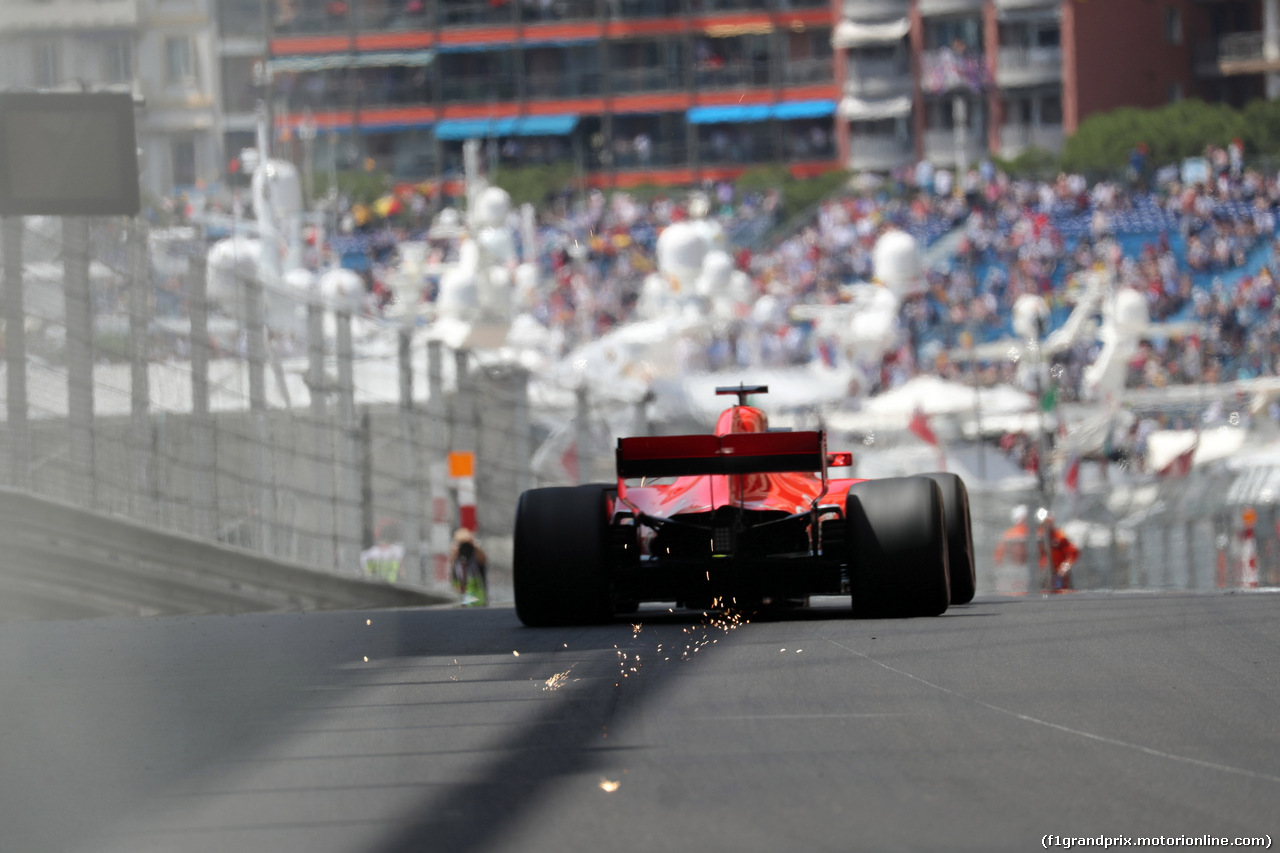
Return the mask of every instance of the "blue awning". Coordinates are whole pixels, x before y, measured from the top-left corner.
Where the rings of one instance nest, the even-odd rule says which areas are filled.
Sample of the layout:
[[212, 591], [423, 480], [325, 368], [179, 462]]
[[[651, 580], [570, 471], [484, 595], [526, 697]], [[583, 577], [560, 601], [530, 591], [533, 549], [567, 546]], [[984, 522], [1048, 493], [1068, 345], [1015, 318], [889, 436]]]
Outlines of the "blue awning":
[[575, 114], [564, 114], [560, 115], [528, 116], [521, 119], [518, 134], [530, 136], [560, 136], [569, 134], [577, 124], [579, 117]]
[[767, 105], [722, 105], [718, 106], [693, 107], [687, 112], [687, 121], [692, 124], [701, 124], [762, 121], [767, 120], [770, 116], [771, 107]]
[[803, 101], [785, 102], [775, 105], [773, 109], [773, 117], [780, 120], [787, 120], [825, 117], [834, 115], [836, 108], [836, 102], [831, 100], [813, 100]]
[[565, 136], [575, 128], [579, 117], [575, 114], [514, 117], [493, 119], [455, 120], [438, 122], [434, 132], [437, 139], [450, 140], [514, 136]]
[[489, 120], [485, 119], [478, 120], [451, 120], [439, 122], [435, 128], [436, 139], [457, 140], [463, 140], [473, 138], [482, 138], [488, 135]]
[[830, 100], [791, 101], [772, 105], [727, 105], [696, 107], [687, 111], [686, 120], [692, 124], [730, 123], [765, 121], [771, 119], [786, 120], [823, 117], [833, 115], [836, 108], [835, 102]]

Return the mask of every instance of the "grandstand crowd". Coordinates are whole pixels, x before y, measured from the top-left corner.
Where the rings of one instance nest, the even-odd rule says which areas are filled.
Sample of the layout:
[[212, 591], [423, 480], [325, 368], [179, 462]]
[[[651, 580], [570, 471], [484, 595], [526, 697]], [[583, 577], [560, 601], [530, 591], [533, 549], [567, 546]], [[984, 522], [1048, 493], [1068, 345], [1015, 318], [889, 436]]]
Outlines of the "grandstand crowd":
[[[878, 372], [870, 371], [871, 393], [891, 388], [924, 371], [986, 384], [1012, 381], [1016, 366], [1004, 358], [968, 359], [965, 348], [1011, 337], [1012, 306], [1023, 293], [1040, 294], [1052, 308], [1046, 334], [1066, 320], [1090, 270], [1109, 264], [1119, 282], [1145, 294], [1154, 330], [1130, 364], [1128, 385], [1142, 388], [1280, 374], [1280, 306], [1275, 298], [1280, 266], [1277, 239], [1280, 175], [1246, 167], [1239, 149], [1208, 147], [1194, 163], [1152, 171], [1139, 162], [1126, 178], [1090, 182], [1080, 175], [1063, 173], [1050, 180], [1014, 178], [986, 159], [961, 176], [923, 161], [884, 177], [859, 176], [799, 218], [784, 220], [779, 191], [744, 191], [728, 181], [644, 199], [623, 192], [558, 196], [538, 211], [537, 256], [544, 284], [533, 312], [569, 350], [635, 317], [645, 279], [656, 270], [655, 246], [664, 227], [702, 213], [720, 222], [737, 268], [749, 276], [755, 295], [773, 297], [781, 311], [747, 313], [687, 354], [689, 368], [793, 364], [847, 358], [838, 341], [823, 339], [810, 321], [785, 319], [800, 304], [837, 304], [846, 298], [845, 286], [874, 279], [872, 258], [877, 239], [889, 228], [911, 233], [926, 252], [927, 294], [902, 305], [907, 344], [885, 356]], [[384, 277], [400, 240], [429, 238], [429, 208], [416, 196], [399, 217], [350, 219], [355, 206], [344, 206], [348, 229], [332, 243], [357, 247], [373, 260], [367, 271], [371, 310], [378, 311], [392, 298]], [[1079, 397], [1084, 367], [1095, 359], [1100, 344], [1090, 339], [1057, 356], [1060, 400]], [[456, 258], [457, 236], [433, 240], [435, 261]], [[519, 213], [512, 211], [511, 228], [520, 243]]]
[[[802, 303], [835, 304], [843, 300], [843, 286], [873, 279], [873, 247], [885, 229], [900, 228], [915, 236], [928, 257], [927, 294], [902, 308], [909, 343], [886, 356], [872, 392], [895, 386], [924, 370], [969, 379], [964, 347], [1009, 337], [1013, 304], [1022, 293], [1040, 293], [1053, 309], [1046, 333], [1065, 321], [1089, 271], [1109, 262], [1119, 282], [1145, 294], [1151, 319], [1161, 329], [1145, 340], [1130, 366], [1129, 385], [1139, 387], [1235, 379], [1280, 373], [1280, 306], [1275, 298], [1280, 265], [1276, 240], [1280, 176], [1244, 168], [1239, 159], [1210, 148], [1202, 175], [1172, 173], [1090, 183], [1077, 174], [1039, 181], [1012, 178], [987, 161], [959, 177], [923, 163], [828, 197], [801, 222], [783, 223], [777, 192], [742, 192], [728, 182], [703, 188], [708, 215], [720, 221], [738, 269], [748, 274], [756, 295], [771, 295], [786, 309]], [[539, 262], [548, 285], [534, 315], [561, 332], [566, 349], [632, 319], [644, 280], [656, 268], [655, 243], [664, 226], [692, 216], [690, 195], [660, 195], [647, 202], [626, 194], [593, 193], [577, 201], [566, 199], [539, 212]], [[745, 312], [739, 323], [724, 326], [691, 366], [715, 369], [764, 360], [773, 364], [839, 359], [838, 343], [820, 338], [808, 321], [778, 323]], [[1094, 359], [1099, 343], [1088, 340], [1060, 356], [1061, 398], [1078, 397], [1083, 367]], [[1005, 359], [977, 363], [981, 382], [1010, 381], [1015, 366]]]

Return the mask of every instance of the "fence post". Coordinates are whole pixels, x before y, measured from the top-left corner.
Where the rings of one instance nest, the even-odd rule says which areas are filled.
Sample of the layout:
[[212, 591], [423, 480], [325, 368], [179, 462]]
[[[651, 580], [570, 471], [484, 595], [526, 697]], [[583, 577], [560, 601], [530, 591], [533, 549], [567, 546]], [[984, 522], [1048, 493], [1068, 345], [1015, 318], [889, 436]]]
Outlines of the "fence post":
[[408, 325], [399, 330], [400, 423], [402, 450], [402, 470], [400, 475], [402, 487], [402, 532], [409, 577], [420, 582], [425, 582], [424, 572], [422, 568], [422, 539], [420, 531], [420, 483], [414, 411], [414, 379], [411, 355], [412, 329]]
[[582, 484], [591, 482], [593, 472], [590, 441], [588, 391], [584, 382], [577, 387], [575, 394], [575, 402], [574, 435], [577, 463], [577, 483]]
[[94, 473], [94, 410], [93, 320], [89, 276], [90, 222], [88, 218], [76, 216], [62, 217], [66, 314], [66, 351], [68, 366], [68, 419], [71, 466], [71, 488], [61, 497], [81, 506], [96, 508], [96, 485]]
[[367, 406], [360, 415], [358, 431], [359, 448], [358, 453], [360, 488], [361, 550], [366, 549], [374, 545], [376, 524], [373, 477], [373, 430], [371, 414]]
[[209, 372], [210, 342], [208, 329], [207, 262], [206, 256], [196, 251], [189, 259], [187, 283], [190, 329], [189, 345], [191, 361], [193, 465], [192, 485], [196, 535], [214, 537], [217, 528], [216, 481], [216, 463], [213, 446], [213, 424], [210, 415], [209, 390]]
[[429, 546], [432, 582], [443, 583], [447, 580], [447, 559], [450, 541], [448, 494], [446, 483], [445, 456], [447, 449], [448, 432], [447, 415], [443, 383], [443, 346], [441, 340], [429, 340], [427, 347], [427, 363], [426, 368], [428, 396], [427, 407], [428, 426], [426, 447], [427, 457], [428, 492], [430, 496], [430, 527]]
[[336, 349], [338, 373], [337, 431], [339, 444], [337, 456], [339, 493], [337, 504], [341, 519], [337, 526], [338, 558], [342, 571], [360, 573], [359, 556], [362, 537], [360, 510], [360, 486], [357, 470], [357, 456], [358, 426], [355, 415], [352, 322], [350, 310], [344, 306], [336, 313]]
[[1184, 522], [1186, 546], [1185, 550], [1186, 584], [1187, 589], [1194, 590], [1199, 588], [1197, 576], [1197, 559], [1198, 553], [1195, 532], [1198, 525], [1193, 518], [1188, 517]]
[[514, 435], [516, 467], [516, 498], [532, 487], [532, 471], [530, 463], [533, 453], [528, 391], [529, 373], [524, 368], [516, 367], [512, 384], [515, 396], [512, 427]]
[[[308, 450], [311, 455], [310, 468], [314, 510], [312, 539], [315, 547], [319, 548], [323, 538], [332, 536], [337, 527], [332, 498], [334, 489], [331, 464], [327, 472], [321, 463], [330, 459], [328, 436], [327, 405], [328, 382], [325, 368], [324, 311], [317, 280], [312, 282], [306, 308], [307, 355], [308, 359], [307, 380], [309, 399], [309, 411]], [[326, 563], [332, 568], [340, 569], [336, 548], [330, 538]], [[328, 501], [324, 497], [327, 486], [330, 493]]]
[[252, 479], [255, 489], [256, 522], [254, 533], [254, 547], [263, 554], [271, 554], [274, 550], [272, 539], [271, 520], [274, 515], [267, 471], [271, 462], [267, 445], [269, 440], [268, 427], [265, 416], [266, 403], [265, 384], [266, 351], [263, 284], [258, 274], [245, 277], [244, 284], [244, 311], [245, 357], [247, 362], [249, 407], [248, 420], [253, 438], [253, 466]]
[[1159, 584], [1151, 583], [1153, 587], [1163, 589], [1172, 588], [1173, 584], [1171, 575], [1172, 561], [1172, 533], [1173, 525], [1170, 513], [1166, 512], [1161, 529], [1162, 551], [1163, 560], [1161, 562], [1160, 572], [1162, 577]]
[[17, 489], [30, 489], [30, 460], [31, 452], [27, 402], [23, 243], [24, 219], [17, 215], [3, 218], [3, 253], [5, 300], [5, 357], [7, 372], [7, 427], [9, 443], [9, 466], [10, 484]]
[[[470, 373], [470, 350], [460, 349], [454, 351], [455, 367], [455, 390], [449, 426], [449, 436], [446, 452], [477, 451], [476, 425], [478, 408], [475, 400], [476, 385]], [[451, 507], [452, 511], [451, 518], [461, 519], [461, 502], [456, 499], [462, 496], [455, 494], [455, 506]], [[477, 505], [476, 510], [478, 527], [482, 509]], [[475, 479], [473, 471], [473, 484]]]
[[129, 351], [131, 371], [131, 409], [130, 434], [126, 443], [130, 452], [129, 514], [135, 519], [150, 522], [154, 521], [154, 509], [147, 497], [152, 470], [159, 457], [149, 453], [149, 444], [144, 439], [150, 432], [149, 361], [149, 337], [151, 284], [146, 225], [142, 219], [130, 219], [127, 231], [130, 263], [129, 314]]

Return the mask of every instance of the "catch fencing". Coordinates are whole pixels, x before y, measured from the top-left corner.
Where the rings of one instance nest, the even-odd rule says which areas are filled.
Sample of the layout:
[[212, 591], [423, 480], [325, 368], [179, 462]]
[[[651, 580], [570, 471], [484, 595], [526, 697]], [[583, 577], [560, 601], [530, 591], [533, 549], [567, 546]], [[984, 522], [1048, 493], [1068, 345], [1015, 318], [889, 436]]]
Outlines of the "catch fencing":
[[[451, 535], [472, 505], [482, 542], [490, 549], [495, 584], [501, 588], [509, 568], [510, 533], [520, 491], [535, 486], [612, 480], [614, 437], [647, 431], [707, 430], [711, 424], [651, 423], [648, 397], [615, 395], [484, 350], [448, 346], [424, 321], [383, 319], [363, 305], [322, 301], [319, 290], [266, 292], [255, 276], [241, 276], [231, 297], [207, 291], [206, 241], [197, 233], [150, 232], [139, 221], [29, 218], [4, 220], [5, 349], [4, 422], [0, 434], [0, 483], [70, 504], [346, 575], [361, 574], [360, 555], [381, 533], [410, 545], [401, 583], [443, 587]], [[1134, 477], [1056, 501], [1057, 516], [1084, 548], [1074, 571], [1077, 588], [1207, 589], [1240, 584], [1241, 505], [1257, 503], [1255, 542], [1261, 583], [1280, 581], [1280, 553], [1274, 504], [1230, 495], [1238, 474], [1215, 468], [1172, 482]], [[991, 558], [1016, 504], [1038, 505], [1037, 493], [970, 482], [980, 592], [1025, 592], [1036, 584], [1030, 568], [998, 571]], [[285, 324], [266, 320], [283, 299]], [[458, 462], [473, 453], [474, 471]]]

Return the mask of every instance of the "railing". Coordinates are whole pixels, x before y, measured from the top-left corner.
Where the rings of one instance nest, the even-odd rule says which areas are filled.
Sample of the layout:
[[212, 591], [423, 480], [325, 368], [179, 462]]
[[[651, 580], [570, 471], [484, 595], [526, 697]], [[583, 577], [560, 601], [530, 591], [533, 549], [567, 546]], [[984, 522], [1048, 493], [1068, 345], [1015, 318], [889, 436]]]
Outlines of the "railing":
[[340, 14], [335, 6], [332, 11], [321, 3], [300, 4], [296, 6], [283, 6], [277, 9], [272, 25], [274, 33], [280, 35], [309, 34], [326, 34], [351, 33], [354, 24], [345, 6]]
[[441, 84], [441, 101], [447, 103], [470, 102], [489, 102], [514, 99], [517, 93], [517, 82], [513, 74], [471, 77], [453, 77], [444, 79]]
[[984, 6], [984, 0], [919, 0], [918, 7], [921, 15], [928, 16], [968, 12], [981, 13]]
[[603, 169], [616, 168], [624, 170], [640, 170], [688, 165], [689, 161], [687, 146], [682, 139], [650, 143], [647, 153], [642, 147], [638, 150], [633, 141], [629, 141], [606, 148], [592, 150], [587, 158], [588, 169]]
[[696, 15], [728, 11], [769, 11], [771, 7], [771, 0], [690, 0], [691, 12]]
[[850, 169], [855, 170], [879, 170], [890, 169], [914, 159], [914, 150], [910, 142], [896, 136], [883, 136], [865, 135], [853, 133], [850, 140]]
[[684, 14], [685, 8], [683, 0], [606, 0], [606, 8], [610, 16], [623, 20], [638, 19], [645, 19], [680, 16]]
[[[527, 24], [572, 20], [596, 20], [600, 14], [600, 8], [595, 0], [537, 0], [537, 2], [526, 2], [522, 1], [520, 12], [522, 21]], [[510, 0], [512, 7], [517, 0]]]
[[[957, 156], [956, 136], [952, 129], [940, 129], [938, 130], [926, 130], [924, 138], [924, 157], [936, 164], [955, 164]], [[962, 150], [966, 160], [971, 164], [975, 163], [985, 152], [986, 147], [983, 141], [970, 134], [964, 137]]]
[[782, 74], [784, 83], [791, 85], [798, 85], [814, 83], [830, 83], [833, 78], [833, 66], [834, 60], [831, 56], [822, 58], [795, 59], [789, 60], [783, 64]]
[[1015, 154], [1029, 148], [1035, 148], [1053, 152], [1061, 152], [1065, 137], [1062, 125], [1040, 125], [1006, 124], [1000, 128], [1000, 139], [1002, 154]]
[[921, 84], [926, 92], [937, 93], [959, 89], [979, 90], [989, 83], [989, 74], [982, 54], [972, 53], [957, 53], [948, 47], [924, 52], [921, 56]]
[[613, 94], [625, 94], [639, 92], [664, 91], [684, 88], [682, 73], [678, 70], [674, 72], [664, 67], [638, 67], [636, 68], [614, 69], [609, 72], [610, 84]]
[[998, 77], [1001, 85], [1026, 85], [1033, 82], [1041, 82], [1062, 79], [1062, 50], [1058, 47], [1000, 47], [998, 53]]
[[362, 31], [412, 30], [434, 29], [437, 5], [435, 1], [419, 0], [415, 3], [408, 0], [389, 0], [386, 7], [367, 8], [362, 6], [356, 10], [356, 20], [358, 29]]
[[843, 17], [854, 20], [881, 20], [898, 17], [905, 17], [909, 14], [910, 0], [843, 0], [842, 7]]
[[734, 62], [715, 67], [705, 63], [699, 66], [695, 74], [696, 87], [708, 90], [769, 85], [769, 62]]
[[99, 0], [93, 3], [80, 2], [76, 0], [50, 0], [34, 3], [22, 3], [9, 1], [3, 3], [3, 12], [0, 16], [0, 31], [41, 30], [86, 30], [102, 28], [117, 29], [133, 29], [139, 25], [139, 0]]
[[1265, 58], [1265, 43], [1264, 34], [1260, 32], [1231, 33], [1220, 37], [1217, 43], [1217, 59], [1221, 62], [1257, 61]]
[[446, 0], [438, 0], [436, 15], [442, 27], [494, 25], [514, 25], [516, 3], [507, 3], [496, 6], [486, 2], [450, 2]]
[[730, 133], [726, 131], [707, 134], [699, 140], [699, 161], [704, 165], [730, 165], [772, 162], [788, 157], [787, 138], [774, 135], [768, 131], [767, 126], [745, 132]]
[[527, 97], [534, 99], [552, 99], [594, 96], [601, 93], [601, 75], [597, 73], [582, 73], [558, 72], [525, 75]]
[[847, 71], [845, 85], [845, 90], [848, 94], [860, 97], [881, 97], [909, 92], [912, 82], [906, 58], [881, 60], [859, 57], [852, 55], [846, 65]]

